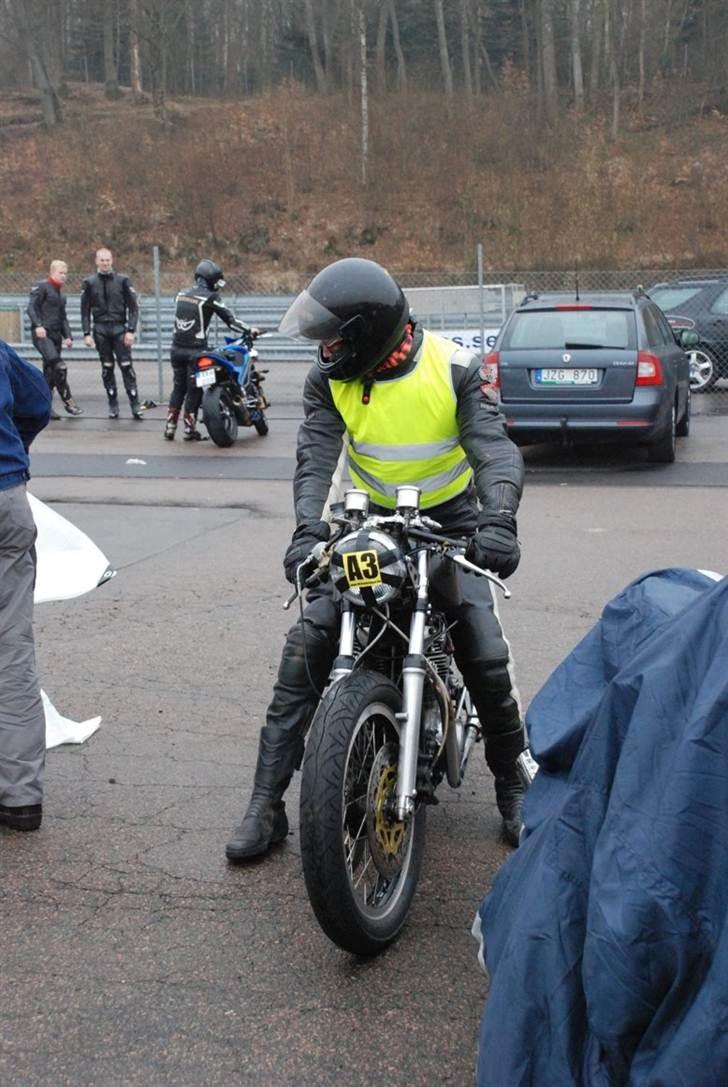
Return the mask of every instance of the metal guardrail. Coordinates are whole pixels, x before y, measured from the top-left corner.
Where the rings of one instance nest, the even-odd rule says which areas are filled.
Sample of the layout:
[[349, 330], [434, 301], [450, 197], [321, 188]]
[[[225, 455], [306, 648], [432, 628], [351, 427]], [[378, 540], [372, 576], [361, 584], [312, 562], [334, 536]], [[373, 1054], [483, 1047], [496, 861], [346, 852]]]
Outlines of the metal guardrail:
[[[483, 314], [489, 325], [500, 324], [520, 298], [521, 288], [516, 284], [488, 286], [484, 292], [484, 306], [481, 314], [477, 287], [449, 288], [408, 289], [407, 294], [418, 317], [425, 326], [437, 330], [478, 328]], [[256, 345], [262, 361], [294, 361], [311, 362], [315, 358], [316, 346], [281, 336], [276, 330], [294, 295], [243, 295], [226, 293], [225, 301], [229, 308], [249, 324], [268, 330], [269, 334]], [[0, 317], [6, 317], [0, 328], [0, 335], [22, 353], [34, 352], [27, 313], [28, 296], [24, 294], [0, 294]], [[133, 353], [136, 361], [159, 361], [157, 299], [153, 296], [139, 296], [140, 316]], [[97, 359], [96, 350], [83, 345], [80, 317], [80, 294], [67, 294], [67, 308], [74, 344], [65, 354], [69, 360]], [[162, 362], [168, 360], [174, 321], [174, 295], [162, 295], [159, 302]], [[228, 330], [223, 322], [214, 321], [209, 341], [220, 342]]]

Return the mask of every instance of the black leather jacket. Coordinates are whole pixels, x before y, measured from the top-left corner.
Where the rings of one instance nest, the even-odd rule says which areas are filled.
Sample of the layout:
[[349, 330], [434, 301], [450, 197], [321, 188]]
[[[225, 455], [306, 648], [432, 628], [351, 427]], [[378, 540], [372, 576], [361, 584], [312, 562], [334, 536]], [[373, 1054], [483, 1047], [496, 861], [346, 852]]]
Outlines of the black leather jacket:
[[83, 283], [81, 298], [81, 321], [84, 336], [91, 334], [92, 320], [94, 325], [115, 326], [114, 330], [135, 332], [138, 318], [138, 304], [137, 295], [127, 276], [116, 272], [96, 273], [86, 278]]
[[206, 348], [208, 329], [213, 317], [218, 316], [230, 329], [242, 331], [249, 327], [241, 321], [223, 304], [219, 292], [211, 290], [204, 282], [197, 281], [195, 286], [180, 291], [176, 297], [174, 328], [172, 346], [179, 348]]
[[31, 289], [27, 313], [30, 319], [32, 332], [41, 325], [50, 333], [59, 334], [64, 338], [71, 338], [71, 331], [66, 312], [66, 298], [61, 289], [46, 279], [35, 283]]
[[[477, 498], [483, 508], [516, 512], [523, 488], [524, 466], [520, 450], [507, 435], [504, 418], [481, 372], [481, 360], [475, 355], [460, 349], [456, 365], [451, 364], [451, 373], [456, 400], [461, 445], [473, 470], [474, 489], [446, 503], [448, 525], [473, 523], [473, 506]], [[299, 429], [297, 445], [297, 465], [294, 477], [294, 504], [297, 525], [318, 522], [322, 517], [342, 449], [345, 432], [344, 421], [335, 406], [328, 382], [315, 364], [307, 376], [303, 393], [304, 420]], [[399, 379], [417, 365], [423, 332], [416, 328], [411, 362], [378, 376], [371, 389], [371, 397], [376, 396], [376, 385], [381, 381]], [[437, 511], [444, 507], [434, 507], [426, 512], [437, 520], [442, 520]]]

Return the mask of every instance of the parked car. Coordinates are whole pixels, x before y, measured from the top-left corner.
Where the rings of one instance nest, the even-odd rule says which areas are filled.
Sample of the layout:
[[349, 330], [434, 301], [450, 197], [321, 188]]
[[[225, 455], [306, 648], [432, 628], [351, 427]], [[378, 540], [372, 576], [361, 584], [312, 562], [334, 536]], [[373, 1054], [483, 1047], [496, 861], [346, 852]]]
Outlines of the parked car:
[[674, 333], [661, 310], [643, 291], [602, 293], [591, 292], [530, 295], [510, 315], [499, 335], [492, 353], [484, 358], [484, 377], [497, 385], [510, 434], [520, 445], [546, 440], [573, 443], [588, 441], [611, 441], [647, 444], [649, 460], [668, 463], [675, 459], [676, 437], [689, 434], [691, 405], [688, 357], [682, 347], [694, 347], [698, 336], [691, 329]]
[[688, 352], [691, 366], [691, 386], [694, 392], [707, 392], [714, 388], [718, 379], [728, 377], [728, 276], [723, 277], [683, 278], [654, 285], [648, 292], [651, 299], [661, 308], [673, 329], [695, 329], [699, 335], [699, 343]]

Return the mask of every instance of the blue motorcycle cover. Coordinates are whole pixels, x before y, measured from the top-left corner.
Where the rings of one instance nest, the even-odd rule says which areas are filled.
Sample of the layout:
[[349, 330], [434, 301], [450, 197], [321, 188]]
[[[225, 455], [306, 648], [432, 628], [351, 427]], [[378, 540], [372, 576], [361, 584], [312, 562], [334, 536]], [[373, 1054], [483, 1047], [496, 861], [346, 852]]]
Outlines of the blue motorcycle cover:
[[667, 569], [639, 577], [606, 606], [599, 622], [552, 674], [534, 700], [527, 716], [532, 751], [541, 767], [525, 803], [525, 829], [521, 845], [500, 870], [473, 926], [491, 982], [480, 1035], [477, 1087], [726, 1087], [728, 1083], [728, 582], [688, 569]]

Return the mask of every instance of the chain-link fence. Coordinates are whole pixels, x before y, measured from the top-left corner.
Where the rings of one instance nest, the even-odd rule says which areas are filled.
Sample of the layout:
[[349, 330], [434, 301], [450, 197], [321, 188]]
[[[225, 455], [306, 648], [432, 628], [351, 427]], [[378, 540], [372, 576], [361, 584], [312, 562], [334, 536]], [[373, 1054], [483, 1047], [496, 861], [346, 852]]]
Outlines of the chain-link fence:
[[[422, 324], [442, 331], [475, 350], [489, 350], [505, 318], [527, 292], [647, 290], [675, 327], [693, 328], [700, 334], [700, 344], [690, 354], [693, 392], [712, 396], [695, 397], [694, 408], [700, 412], [728, 412], [728, 269], [645, 268], [548, 270], [487, 268], [479, 274], [476, 270], [400, 272], [393, 268]], [[138, 358], [156, 359], [160, 367], [167, 358], [172, 326], [174, 293], [191, 281], [190, 270], [155, 266], [151, 254], [148, 268], [139, 268], [131, 277], [140, 295], [141, 317], [136, 353]], [[310, 274], [293, 271], [246, 274], [227, 268], [225, 302], [249, 323], [275, 330], [289, 302], [310, 280]], [[46, 275], [44, 268], [0, 273], [0, 337], [22, 348], [30, 343], [30, 329], [25, 309], [31, 284]], [[81, 358], [79, 297], [84, 277], [93, 270], [70, 269], [66, 284], [69, 317], [76, 342], [72, 353]], [[261, 345], [261, 354], [272, 360], [309, 360], [312, 354], [306, 347], [285, 340], [274, 331]]]

